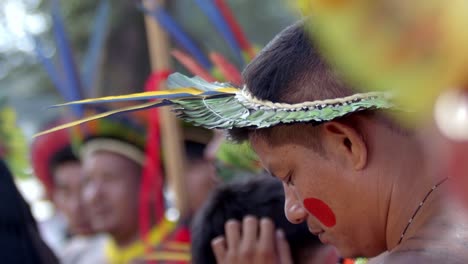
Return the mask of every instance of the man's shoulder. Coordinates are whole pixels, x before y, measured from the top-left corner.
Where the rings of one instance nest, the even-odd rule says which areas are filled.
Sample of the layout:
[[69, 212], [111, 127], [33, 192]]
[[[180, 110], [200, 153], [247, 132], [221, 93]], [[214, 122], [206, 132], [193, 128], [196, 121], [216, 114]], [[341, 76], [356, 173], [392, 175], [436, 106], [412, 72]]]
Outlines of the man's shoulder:
[[396, 255], [389, 254], [386, 259], [378, 264], [413, 264], [417, 263], [432, 264], [432, 263], [437, 264], [443, 263], [452, 264], [463, 264], [468, 263], [468, 258], [461, 256], [458, 254], [449, 254], [442, 252], [439, 252], [440, 254], [413, 253], [403, 254], [394, 254]]
[[[450, 214], [426, 227], [421, 233], [413, 236], [389, 253], [384, 263], [468, 263], [468, 226], [463, 218], [457, 214]], [[446, 219], [449, 215], [451, 219]]]
[[438, 263], [459, 264], [463, 264], [468, 263], [468, 248], [466, 244], [446, 243], [434, 243], [418, 248], [406, 248], [399, 249], [389, 253], [384, 259], [384, 261], [379, 263], [389, 264], [398, 263], [406, 264], [404, 263]]

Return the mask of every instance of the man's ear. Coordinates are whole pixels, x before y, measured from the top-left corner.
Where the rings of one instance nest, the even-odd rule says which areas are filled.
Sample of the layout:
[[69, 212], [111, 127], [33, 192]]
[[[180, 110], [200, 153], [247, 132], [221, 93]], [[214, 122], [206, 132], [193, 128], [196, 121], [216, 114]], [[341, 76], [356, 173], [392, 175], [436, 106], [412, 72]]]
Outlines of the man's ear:
[[360, 133], [353, 127], [343, 123], [335, 121], [331, 121], [322, 125], [322, 140], [327, 154], [333, 156], [337, 160], [343, 163], [342, 165], [351, 167], [356, 170], [364, 169], [367, 164], [367, 159], [368, 149]]

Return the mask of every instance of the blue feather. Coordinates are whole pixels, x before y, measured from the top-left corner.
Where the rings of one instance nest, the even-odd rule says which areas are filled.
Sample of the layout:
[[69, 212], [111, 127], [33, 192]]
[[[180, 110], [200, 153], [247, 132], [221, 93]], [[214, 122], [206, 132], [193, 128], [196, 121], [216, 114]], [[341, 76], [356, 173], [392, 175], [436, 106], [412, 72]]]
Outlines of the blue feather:
[[230, 47], [234, 53], [237, 57], [239, 61], [245, 64], [244, 58], [242, 54], [242, 50], [237, 41], [234, 34], [231, 30], [229, 26], [224, 19], [224, 18], [215, 5], [209, 0], [195, 0], [195, 1], [211, 22], [217, 29], [219, 32], [227, 42]]
[[82, 67], [81, 73], [81, 77], [83, 88], [84, 96], [88, 97], [92, 97], [92, 88], [97, 76], [99, 62], [101, 57], [100, 54], [102, 51], [105, 41], [106, 34], [108, 29], [108, 25], [110, 12], [110, 5], [108, 0], [102, 0], [99, 5], [95, 18], [95, 25], [91, 39], [89, 43]]
[[58, 91], [63, 98], [67, 98], [68, 97], [67, 88], [63, 81], [58, 71], [53, 63], [52, 59], [46, 55], [43, 46], [41, 42], [37, 37], [31, 36], [32, 39], [34, 43], [35, 51], [36, 56], [39, 61], [49, 77], [51, 81]]
[[[65, 29], [64, 23], [60, 13], [60, 8], [58, 0], [52, 0], [52, 12], [53, 30], [56, 43], [59, 55], [60, 60], [61, 60], [64, 73], [65, 82], [67, 87], [67, 96], [65, 99], [70, 101], [73, 100], [78, 100], [82, 99], [81, 84], [78, 74], [76, 65], [74, 59], [69, 41]], [[72, 110], [80, 116], [84, 113], [82, 107], [76, 107]]]
[[176, 22], [162, 7], [158, 6], [153, 10], [149, 10], [139, 4], [140, 9], [147, 14], [156, 19], [161, 26], [174, 40], [188, 52], [207, 70], [211, 70], [212, 64], [210, 61], [191, 39]]

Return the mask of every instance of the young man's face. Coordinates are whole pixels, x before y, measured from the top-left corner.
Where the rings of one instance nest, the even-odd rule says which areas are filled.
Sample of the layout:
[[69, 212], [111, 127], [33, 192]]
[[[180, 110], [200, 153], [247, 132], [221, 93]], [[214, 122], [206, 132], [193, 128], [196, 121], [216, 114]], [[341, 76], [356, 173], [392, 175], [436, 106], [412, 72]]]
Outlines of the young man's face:
[[381, 251], [385, 242], [382, 236], [383, 230], [378, 230], [379, 226], [374, 223], [381, 219], [376, 219], [380, 215], [372, 209], [378, 207], [375, 188], [371, 188], [371, 184], [368, 178], [346, 169], [342, 166], [343, 162], [338, 161], [331, 157], [327, 157], [313, 149], [294, 143], [285, 143], [278, 146], [273, 146], [265, 139], [258, 137], [251, 140], [251, 144], [258, 155], [265, 169], [282, 181], [285, 193], [285, 214], [290, 222], [295, 223], [307, 222], [310, 232], [319, 235], [320, 240], [325, 244], [330, 244], [336, 247], [342, 255], [347, 257], [369, 255], [376, 255]]
[[95, 229], [100, 232], [110, 233], [111, 235], [120, 236], [120, 234], [133, 235], [132, 232], [136, 232], [138, 227], [138, 193], [140, 181], [140, 170], [138, 165], [126, 158], [117, 154], [102, 151], [104, 152], [95, 152], [83, 158], [83, 167], [86, 180], [84, 191], [84, 197], [89, 209], [92, 224]]
[[83, 181], [82, 168], [80, 162], [70, 161], [57, 166], [54, 171], [54, 185], [53, 200], [58, 210], [64, 214], [68, 222], [71, 233], [75, 235], [88, 235], [93, 233], [93, 230], [90, 224], [88, 215], [84, 211], [84, 206], [81, 194]]

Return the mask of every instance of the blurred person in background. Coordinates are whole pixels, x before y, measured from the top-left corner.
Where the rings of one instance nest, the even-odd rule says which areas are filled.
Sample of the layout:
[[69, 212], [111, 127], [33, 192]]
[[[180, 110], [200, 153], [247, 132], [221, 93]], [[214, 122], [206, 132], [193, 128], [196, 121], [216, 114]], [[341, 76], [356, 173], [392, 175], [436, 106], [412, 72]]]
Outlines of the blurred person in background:
[[[125, 115], [121, 115], [84, 124], [82, 128], [83, 133], [79, 149], [84, 171], [85, 179], [83, 194], [91, 219], [92, 226], [95, 230], [108, 234], [111, 239], [105, 245], [106, 262], [111, 264], [116, 263], [134, 263], [146, 258], [149, 253], [157, 249], [165, 249], [167, 244], [172, 250], [174, 244], [184, 259], [188, 258], [186, 252], [189, 246], [189, 235], [184, 229], [180, 229], [178, 225], [183, 225], [185, 219], [180, 222], [178, 216], [168, 213], [163, 193], [164, 185], [153, 185], [152, 181], [158, 180], [162, 182], [163, 178], [156, 179], [153, 177], [163, 177], [163, 175], [148, 175], [153, 178], [149, 182], [144, 170], [146, 165], [146, 117], [140, 117]], [[150, 211], [147, 216], [140, 211], [144, 205], [140, 199], [142, 194], [148, 195]], [[203, 152], [203, 146], [189, 147], [195, 154]], [[199, 170], [206, 170], [204, 164], [197, 164], [198, 168], [192, 168], [192, 172]], [[145, 233], [142, 225], [142, 221], [149, 224], [149, 230]], [[195, 197], [191, 202], [196, 202]]]
[[181, 217], [177, 223], [177, 228], [172, 231], [167, 237], [167, 239], [158, 245], [154, 246], [148, 253], [134, 261], [134, 263], [147, 263], [144, 261], [156, 261], [156, 263], [188, 263], [191, 257], [189, 251], [191, 238], [190, 225], [195, 215], [206, 201], [211, 192], [217, 185], [220, 181], [217, 177], [214, 164], [204, 158], [204, 152], [207, 145], [189, 133], [194, 131], [193, 129], [184, 132], [185, 142], [184, 140], [186, 168], [184, 178], [187, 190], [187, 213]]
[[203, 205], [212, 191], [220, 181], [217, 177], [215, 167], [213, 163], [204, 159], [204, 155], [206, 144], [186, 140], [184, 144], [187, 164], [185, 179], [187, 184], [189, 206], [189, 210], [187, 218], [186, 225], [189, 226], [194, 216]]
[[32, 215], [29, 206], [19, 192], [13, 180], [13, 176], [4, 161], [0, 159], [0, 197], [2, 201], [0, 205], [0, 258], [3, 263], [42, 264], [50, 264], [59, 263], [56, 257], [40, 236], [36, 222]]
[[26, 151], [26, 146], [22, 131], [17, 127], [15, 110], [8, 106], [5, 98], [0, 98], [0, 196], [0, 258], [3, 263], [40, 263], [58, 263], [57, 258], [40, 236], [39, 229], [30, 209], [29, 205], [23, 197], [16, 186], [14, 176], [19, 177], [27, 167]]
[[[35, 139], [31, 147], [31, 159], [35, 175], [39, 178], [45, 188], [47, 197], [55, 206], [56, 214], [53, 218], [42, 225], [44, 232], [51, 232], [51, 228], [60, 229], [51, 234], [45, 233], [45, 237], [53, 236], [58, 241], [59, 245], [54, 248], [62, 263], [78, 264], [79, 263], [95, 263], [102, 262], [104, 258], [104, 253], [103, 246], [106, 239], [103, 235], [97, 235], [91, 225], [87, 211], [84, 207], [82, 194], [83, 180], [82, 166], [72, 147], [72, 131], [66, 130], [61, 130]], [[47, 126], [46, 129], [64, 122], [66, 120], [56, 120]], [[61, 230], [60, 220], [63, 215], [67, 224]]]
[[[237, 180], [218, 187], [213, 193], [208, 201], [197, 215], [192, 227], [192, 255], [194, 264], [227, 263], [272, 263], [276, 261], [280, 263], [299, 263], [336, 264], [338, 260], [338, 254], [332, 246], [322, 245], [318, 238], [309, 233], [306, 224], [295, 225], [288, 222], [283, 212], [284, 195], [280, 181], [259, 175], [254, 178]], [[221, 252], [225, 243], [229, 243], [232, 251], [226, 252]], [[231, 246], [233, 242], [237, 243], [237, 247]]]
[[8, 105], [7, 101], [3, 96], [0, 100], [0, 197], [0, 259], [2, 263], [23, 263], [27, 264], [31, 263], [49, 263], [53, 264], [58, 262], [56, 257], [47, 245], [41, 238], [38, 227], [28, 204], [19, 191], [15, 183], [15, 177], [31, 176], [24, 173], [28, 167], [26, 141], [21, 130], [17, 127], [16, 114], [15, 110]]

